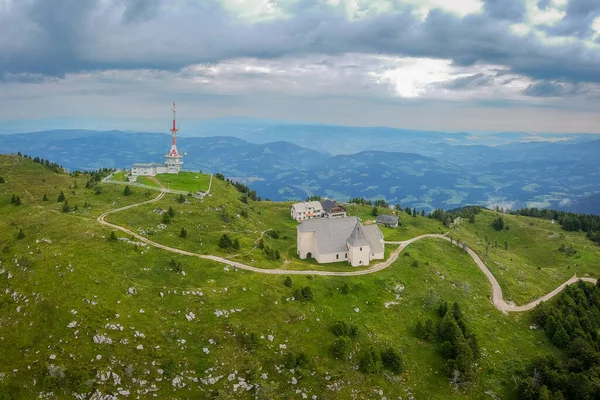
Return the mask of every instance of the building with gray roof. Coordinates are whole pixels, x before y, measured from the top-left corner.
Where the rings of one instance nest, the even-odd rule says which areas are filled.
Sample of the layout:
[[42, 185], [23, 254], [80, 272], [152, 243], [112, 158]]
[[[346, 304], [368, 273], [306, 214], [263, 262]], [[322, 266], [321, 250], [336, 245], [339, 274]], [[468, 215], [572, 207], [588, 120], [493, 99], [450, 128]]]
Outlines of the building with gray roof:
[[398, 216], [390, 215], [378, 215], [376, 219], [376, 223], [387, 227], [394, 228], [398, 227], [399, 221]]
[[297, 227], [297, 252], [300, 259], [314, 258], [320, 263], [327, 263], [345, 261], [349, 262], [352, 266], [368, 266], [371, 260], [384, 258], [384, 242], [382, 233], [377, 225], [363, 226], [357, 217], [311, 219], [303, 222]]

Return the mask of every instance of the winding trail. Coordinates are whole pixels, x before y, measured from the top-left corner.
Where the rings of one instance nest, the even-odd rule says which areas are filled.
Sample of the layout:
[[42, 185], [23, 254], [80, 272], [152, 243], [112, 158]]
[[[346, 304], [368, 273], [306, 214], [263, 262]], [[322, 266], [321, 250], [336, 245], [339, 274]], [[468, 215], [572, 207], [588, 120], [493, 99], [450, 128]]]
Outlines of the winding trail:
[[[369, 274], [384, 270], [396, 261], [400, 253], [410, 244], [424, 238], [436, 238], [445, 240], [459, 246], [445, 235], [437, 234], [425, 234], [403, 241], [389, 241], [385, 243], [399, 245], [391, 254], [389, 258], [366, 269], [353, 271], [300, 270], [270, 269], [259, 268], [217, 256], [194, 253], [157, 243], [126, 228], [106, 221], [106, 217], [111, 214], [160, 200], [168, 192], [163, 188], [156, 198], [146, 201], [107, 211], [97, 218], [98, 222], [109, 227], [126, 233], [151, 246], [174, 253], [213, 261], [241, 269], [264, 274], [279, 275], [307, 275], [330, 276], [356, 276]], [[521, 312], [530, 310], [542, 302], [546, 301], [557, 295], [567, 286], [581, 280], [588, 282], [596, 283], [596, 278], [579, 278], [574, 276], [549, 293], [525, 305], [518, 306], [504, 300], [502, 290], [497, 280], [484, 263], [474, 251], [465, 246], [464, 250], [468, 253], [490, 283], [492, 287], [492, 302], [495, 307], [502, 312]]]

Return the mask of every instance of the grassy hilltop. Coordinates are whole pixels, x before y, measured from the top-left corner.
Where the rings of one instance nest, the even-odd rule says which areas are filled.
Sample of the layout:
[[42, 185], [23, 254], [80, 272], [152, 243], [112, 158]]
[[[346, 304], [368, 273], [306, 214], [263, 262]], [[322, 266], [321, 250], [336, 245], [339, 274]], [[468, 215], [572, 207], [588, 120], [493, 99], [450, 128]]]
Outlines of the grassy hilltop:
[[[358, 277], [291, 276], [291, 286], [284, 285], [286, 276], [267, 275], [234, 269], [211, 261], [177, 255], [151, 247], [118, 231], [116, 241], [109, 241], [111, 232], [95, 220], [107, 210], [151, 199], [159, 193], [134, 187], [126, 197], [123, 185], [95, 184], [86, 189], [90, 176], [60, 174], [16, 155], [0, 157], [0, 235], [0, 398], [33, 398], [52, 392], [51, 398], [72, 398], [74, 393], [114, 394], [120, 398], [158, 398], [287, 399], [411, 398], [422, 399], [516, 398], [512, 373], [537, 356], [558, 352], [541, 330], [532, 329], [529, 313], [502, 315], [489, 301], [490, 285], [467, 254], [444, 240], [426, 239], [409, 245], [389, 269]], [[214, 178], [210, 196], [202, 200], [170, 194], [159, 201], [107, 216], [107, 221], [127, 227], [159, 243], [194, 252], [223, 256], [262, 268], [353, 270], [344, 263], [321, 266], [300, 261], [295, 255], [295, 222], [289, 218], [289, 204], [246, 200], [233, 186]], [[521, 303], [547, 292], [575, 273], [600, 277], [599, 248], [579, 233], [564, 232], [549, 222], [523, 217], [507, 217], [510, 231], [494, 232], [490, 225], [497, 213], [483, 211], [473, 224], [462, 220], [450, 233], [476, 250], [497, 277], [508, 299]], [[460, 303], [465, 318], [478, 340], [481, 353], [472, 383], [455, 389], [448, 379], [438, 344], [416, 339], [416, 322], [429, 318], [439, 320], [436, 310], [441, 299]], [[358, 371], [358, 361], [369, 346], [382, 349], [390, 346], [401, 353], [404, 364], [403, 373]], [[402, 240], [424, 233], [442, 233], [448, 229], [436, 220], [402, 214], [399, 229], [382, 229], [387, 240]], [[339, 321], [358, 326], [358, 337], [350, 341], [349, 358], [342, 360], [333, 357], [331, 347], [336, 338], [331, 328]], [[217, 245], [223, 233], [240, 242], [240, 249], [223, 249]], [[567, 257], [555, 250], [563, 243], [573, 245], [580, 258]], [[349, 213], [371, 219], [369, 207], [352, 206]], [[313, 300], [294, 299], [296, 289], [311, 288]], [[280, 260], [270, 258], [258, 245], [262, 237], [263, 245], [280, 252]], [[61, 190], [73, 211], [62, 213], [64, 204], [56, 202]], [[175, 214], [163, 225], [163, 214], [170, 206]], [[13, 193], [20, 198], [21, 205], [10, 204]], [[179, 237], [183, 227], [188, 237]], [[486, 251], [485, 236], [491, 242]]]

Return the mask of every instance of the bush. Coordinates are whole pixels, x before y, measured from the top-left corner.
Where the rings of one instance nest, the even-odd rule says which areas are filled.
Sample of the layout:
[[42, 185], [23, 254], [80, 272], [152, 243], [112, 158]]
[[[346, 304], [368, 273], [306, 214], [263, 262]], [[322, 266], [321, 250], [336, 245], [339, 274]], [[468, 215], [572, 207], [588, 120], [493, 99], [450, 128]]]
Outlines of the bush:
[[381, 360], [384, 368], [392, 372], [397, 374], [402, 372], [404, 368], [404, 363], [400, 353], [391, 347], [388, 347], [387, 349], [381, 352]]
[[101, 186], [96, 186], [95, 189], [95, 194], [97, 195], [101, 194], [103, 190]]
[[20, 229], [17, 235], [17, 239], [21, 239], [25, 238], [25, 235], [22, 229]]
[[279, 239], [279, 233], [277, 231], [273, 230], [268, 230], [266, 233], [266, 235], [274, 239]]
[[180, 233], [180, 237], [183, 238], [187, 238], [187, 232], [185, 228], [183, 227], [182, 226]]
[[350, 285], [348, 283], [344, 283], [340, 289], [342, 294], [348, 294], [350, 291]]
[[218, 246], [224, 249], [231, 247], [233, 242], [232, 241], [230, 237], [226, 234], [224, 234], [220, 237]]
[[65, 200], [65, 196], [63, 191], [61, 191], [57, 198], [57, 202], [61, 202]]
[[503, 220], [502, 216], [498, 216], [497, 218], [493, 220], [492, 225], [493, 228], [498, 231], [502, 231], [504, 229], [505, 225], [504, 218]]
[[72, 210], [71, 209], [67, 200], [65, 200], [63, 205], [62, 207], [62, 211], [63, 213], [67, 213]]
[[334, 325], [332, 329], [333, 333], [338, 337], [342, 336], [347, 337], [354, 339], [358, 338], [359, 334], [359, 330], [357, 325], [353, 324], [349, 324], [343, 321], [337, 321]]
[[184, 194], [180, 194], [180, 195], [177, 201], [179, 202], [177, 203], [185, 203], [186, 199], [183, 195]]
[[338, 337], [333, 343], [331, 350], [334, 357], [338, 359], [342, 359], [342, 360], [347, 358], [350, 352], [351, 348], [351, 340], [346, 337]]
[[364, 373], [376, 373], [380, 371], [382, 367], [382, 362], [380, 353], [373, 348], [374, 347], [370, 347], [361, 354], [359, 361], [359, 370]]
[[133, 193], [132, 192], [130, 188], [129, 185], [126, 185], [123, 193], [125, 196], [129, 196]]
[[284, 281], [284, 285], [288, 287], [292, 287], [293, 285], [291, 277], [287, 276]]
[[163, 213], [162, 215], [162, 219], [161, 220], [164, 225], [165, 223], [165, 225], [170, 223], [170, 218], [168, 214], [167, 213]]
[[5, 179], [4, 178], [0, 176], [0, 184], [1, 184], [5, 183]]
[[171, 218], [173, 218], [175, 215], [175, 211], [170, 205], [169, 208], [167, 211], [167, 215]]
[[117, 241], [117, 237], [115, 231], [111, 231], [110, 235], [109, 236], [108, 240], [112, 242]]
[[307, 301], [311, 301], [313, 298], [313, 294], [311, 289], [309, 286], [305, 286], [305, 287], [301, 289], [299, 288], [294, 291], [294, 298], [300, 300]]
[[45, 193], [42, 200], [44, 201], [48, 201], [48, 198], [46, 194]]

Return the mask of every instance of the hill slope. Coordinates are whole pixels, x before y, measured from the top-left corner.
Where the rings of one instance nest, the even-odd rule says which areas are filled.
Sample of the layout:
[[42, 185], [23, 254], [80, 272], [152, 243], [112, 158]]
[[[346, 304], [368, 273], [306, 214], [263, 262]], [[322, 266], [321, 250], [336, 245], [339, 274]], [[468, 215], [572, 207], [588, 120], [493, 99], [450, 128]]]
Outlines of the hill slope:
[[[543, 332], [529, 329], [528, 315], [501, 315], [488, 300], [491, 287], [466, 254], [445, 241], [426, 239], [410, 245], [390, 268], [375, 274], [357, 277], [293, 276], [291, 287], [284, 285], [284, 278], [236, 270], [208, 260], [174, 255], [119, 234], [117, 241], [110, 241], [110, 231], [95, 221], [97, 216], [110, 209], [150, 199], [155, 195], [133, 187], [131, 196], [123, 196], [123, 186], [103, 185], [99, 195], [94, 188], [84, 188], [91, 177], [62, 175], [18, 156], [0, 156], [0, 174], [7, 182], [0, 184], [0, 334], [4, 361], [0, 367], [0, 393], [19, 398], [32, 398], [52, 392], [57, 398], [69, 398], [75, 393], [102, 393], [116, 396], [218, 398], [291, 398], [300, 397], [328, 399], [399, 397], [446, 399], [482, 398], [491, 393], [500, 398], [515, 397], [511, 376], [515, 366], [556, 351]], [[241, 240], [240, 251], [222, 251], [223, 256], [253, 260], [264, 268], [274, 267], [252, 246], [265, 229], [281, 230], [280, 239], [266, 239], [291, 261], [294, 225], [288, 216], [288, 204], [265, 202], [242, 203], [239, 192], [225, 182], [217, 181], [211, 198], [178, 203], [177, 196], [168, 195], [156, 203], [112, 216], [155, 241], [206, 253], [216, 252], [218, 236], [224, 231]], [[415, 338], [416, 321], [435, 317], [440, 299], [460, 302], [466, 320], [477, 337], [482, 354], [473, 383], [457, 391], [449, 382], [438, 346]], [[554, 232], [555, 226], [535, 226], [536, 220], [521, 217], [522, 225], [512, 221], [506, 258], [522, 257], [529, 249], [548, 240], [541, 232]], [[405, 365], [402, 374], [359, 372], [358, 360], [369, 346], [400, 350]], [[434, 220], [400, 214], [401, 228], [384, 230], [387, 239], [396, 239], [428, 232], [441, 232], [443, 227]], [[336, 338], [332, 328], [338, 320], [357, 325], [360, 338], [350, 341], [350, 358], [339, 361], [330, 351]], [[581, 234], [564, 233], [564, 241], [572, 242], [581, 253], [581, 271], [597, 272], [598, 248], [581, 240]], [[478, 216], [475, 224], [461, 223], [453, 235], [464, 234], [467, 244], [487, 233], [487, 220], [495, 214], [487, 212]], [[156, 210], [175, 209], [173, 221], [160, 229], [161, 217]], [[305, 302], [295, 298], [295, 290], [310, 286], [314, 298]], [[79, 205], [78, 211], [62, 212], [63, 204], [55, 201], [62, 190], [70, 205]], [[351, 212], [367, 218], [371, 208], [353, 206]], [[563, 255], [548, 254], [543, 263], [553, 263]], [[21, 206], [9, 203], [13, 193], [21, 198]], [[182, 225], [188, 229], [188, 238], [177, 237]], [[530, 242], [517, 245], [528, 236]], [[245, 208], [249, 217], [240, 215]]]

